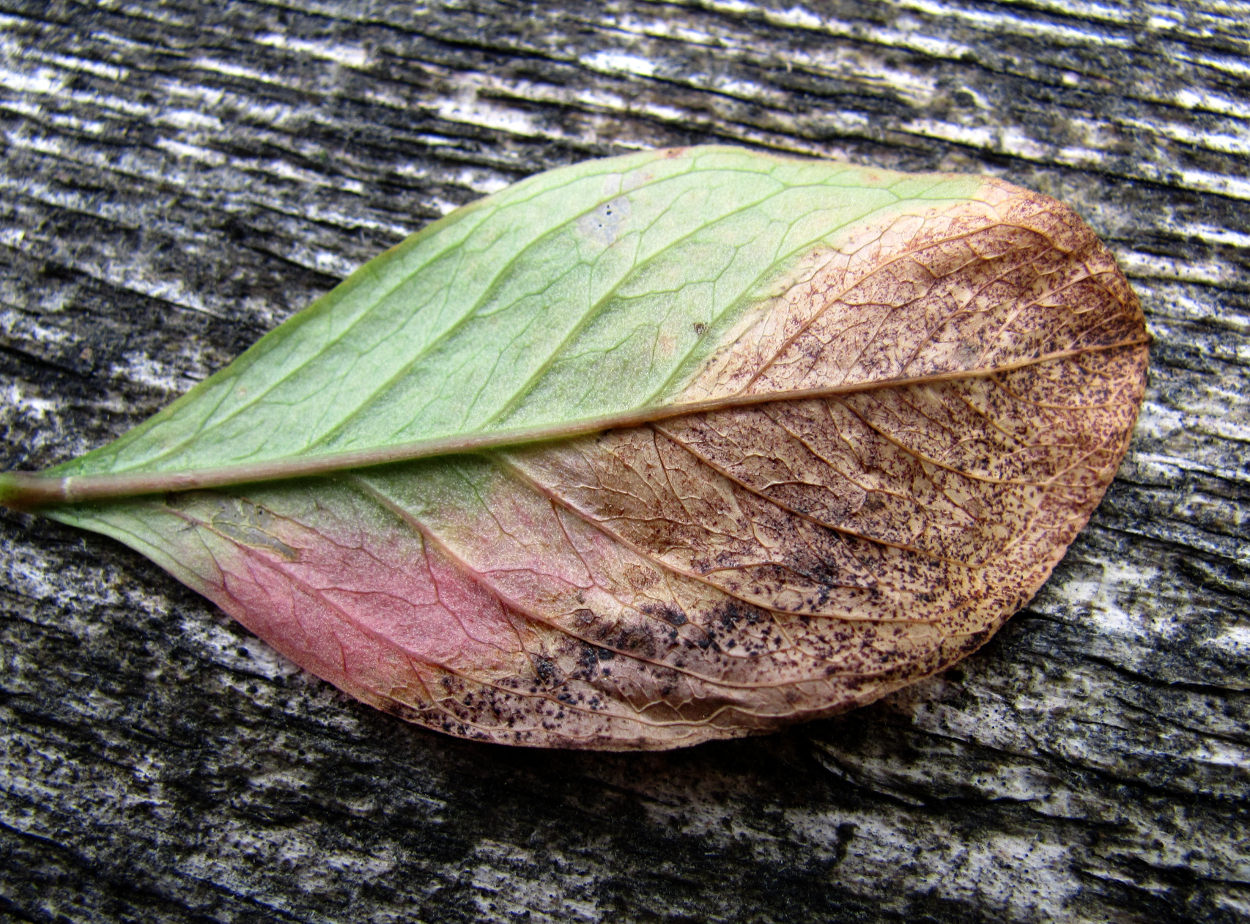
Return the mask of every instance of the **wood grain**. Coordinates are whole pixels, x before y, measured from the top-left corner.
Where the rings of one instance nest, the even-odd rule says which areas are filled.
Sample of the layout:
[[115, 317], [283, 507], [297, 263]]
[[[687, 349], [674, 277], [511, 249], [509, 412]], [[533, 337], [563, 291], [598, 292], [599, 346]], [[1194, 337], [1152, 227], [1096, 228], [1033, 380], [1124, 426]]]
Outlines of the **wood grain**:
[[14, 920], [761, 920], [1239, 920], [1250, 914], [1248, 604], [1250, 270], [1250, 4], [983, 2], [522, 4], [37, 3], [1, 2], [0, 25], [0, 466], [38, 469], [99, 444], [148, 416], [365, 260], [448, 209], [545, 167], [642, 147], [722, 141], [902, 168], [987, 171], [1072, 204], [1106, 240], [1141, 297], [1154, 340], [1147, 400], [1121, 476], [1035, 602], [964, 666], [862, 711], [772, 737], [651, 756], [533, 754], [446, 740], [372, 713], [298, 671], [146, 562], [116, 546], [33, 518], [3, 513], [0, 597], [0, 914]]

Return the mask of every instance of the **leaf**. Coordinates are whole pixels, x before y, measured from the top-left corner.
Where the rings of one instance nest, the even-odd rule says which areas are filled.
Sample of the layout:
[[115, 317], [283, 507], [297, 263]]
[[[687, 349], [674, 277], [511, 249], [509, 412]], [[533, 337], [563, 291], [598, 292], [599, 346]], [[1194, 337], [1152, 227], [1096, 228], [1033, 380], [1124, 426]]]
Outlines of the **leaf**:
[[0, 498], [121, 540], [160, 564], [301, 665], [370, 704], [451, 734], [520, 745], [659, 749], [754, 732], [851, 708], [947, 666], [976, 648], [1039, 588], [1102, 496], [1125, 451], [1144, 386], [1147, 337], [1139, 304], [1107, 251], [1068, 207], [992, 178], [903, 174], [710, 147], [605, 159], [540, 174], [444, 218], [378, 258], [160, 414], [108, 445], [41, 475], [3, 475]]

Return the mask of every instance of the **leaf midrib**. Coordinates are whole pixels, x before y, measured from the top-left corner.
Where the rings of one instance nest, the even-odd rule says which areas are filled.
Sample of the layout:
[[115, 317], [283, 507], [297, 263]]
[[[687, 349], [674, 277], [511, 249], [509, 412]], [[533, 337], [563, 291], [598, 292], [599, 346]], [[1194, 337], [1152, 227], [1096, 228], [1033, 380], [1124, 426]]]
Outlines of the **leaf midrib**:
[[988, 368], [774, 393], [736, 394], [702, 401], [651, 407], [554, 424], [481, 434], [458, 435], [354, 451], [207, 468], [181, 472], [99, 474], [61, 477], [27, 473], [0, 474], [0, 502], [19, 508], [35, 508], [154, 494], [331, 475], [348, 470], [567, 439], [622, 427], [632, 427], [676, 417], [761, 404], [804, 400], [960, 379], [982, 378], [1067, 357], [1149, 344], [1145, 335], [1120, 342], [1062, 350]]

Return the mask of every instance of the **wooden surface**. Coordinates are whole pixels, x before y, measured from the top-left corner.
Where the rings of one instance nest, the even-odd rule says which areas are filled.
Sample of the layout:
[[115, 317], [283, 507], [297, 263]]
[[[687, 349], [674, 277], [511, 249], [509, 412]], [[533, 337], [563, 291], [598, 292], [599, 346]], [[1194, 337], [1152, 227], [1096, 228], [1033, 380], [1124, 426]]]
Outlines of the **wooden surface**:
[[986, 648], [956, 669], [855, 714], [762, 738], [654, 756], [529, 752], [473, 745], [420, 731], [355, 703], [291, 666], [146, 561], [108, 541], [14, 513], [0, 512], [0, 918], [18, 921], [1106, 921], [1236, 921], [1250, 916], [1250, 692], [1250, 410], [1250, 3], [915, 2], [497, 3], [0, 3], [0, 468], [41, 468], [106, 441], [158, 409], [371, 256], [450, 209], [542, 168], [641, 147], [724, 141], [895, 167], [992, 172], [1072, 203], [1104, 237], [1139, 291], [1155, 341], [1148, 398], [1122, 475], [1045, 589]]

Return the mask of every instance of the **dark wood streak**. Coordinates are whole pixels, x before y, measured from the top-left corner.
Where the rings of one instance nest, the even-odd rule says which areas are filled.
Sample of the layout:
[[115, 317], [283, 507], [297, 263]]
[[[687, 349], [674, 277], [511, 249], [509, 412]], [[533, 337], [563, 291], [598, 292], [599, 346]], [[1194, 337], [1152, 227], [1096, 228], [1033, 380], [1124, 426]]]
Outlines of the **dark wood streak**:
[[372, 255], [454, 206], [538, 169], [631, 148], [725, 141], [910, 168], [992, 172], [1070, 203], [1103, 235], [1139, 291], [1154, 338], [1148, 398], [1122, 475], [1041, 594], [979, 654], [955, 670], [853, 715], [769, 737], [657, 756], [524, 753], [462, 743], [413, 730], [302, 675], [145, 561], [109, 542], [2, 512], [0, 914], [18, 920], [364, 920], [389, 914], [428, 920], [846, 920], [904, 916], [932, 920], [1235, 920], [1247, 914], [1248, 651], [1246, 359], [1250, 326], [1248, 13], [1242, 4], [823, 3], [817, 6], [623, 2], [535, 6], [475, 1], [421, 12], [406, 4], [7, 3], [0, 15], [0, 468], [39, 469], [99, 444], [145, 418]]

